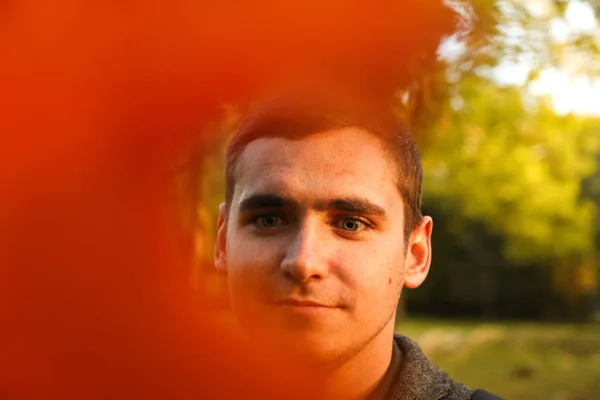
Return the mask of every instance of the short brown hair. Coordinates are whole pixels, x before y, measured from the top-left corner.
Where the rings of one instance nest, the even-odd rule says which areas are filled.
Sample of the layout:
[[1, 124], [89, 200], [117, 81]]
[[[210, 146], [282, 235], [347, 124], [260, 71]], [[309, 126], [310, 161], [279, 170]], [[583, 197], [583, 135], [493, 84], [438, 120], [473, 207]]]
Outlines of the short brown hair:
[[236, 179], [236, 166], [238, 158], [247, 145], [256, 139], [270, 137], [282, 137], [292, 139], [299, 139], [309, 135], [336, 129], [351, 127], [363, 129], [381, 140], [392, 157], [398, 169], [397, 186], [404, 202], [405, 218], [405, 240], [422, 219], [421, 208], [422, 168], [420, 155], [415, 142], [408, 129], [395, 118], [391, 108], [377, 103], [348, 101], [337, 102], [312, 99], [308, 101], [300, 98], [277, 98], [260, 104], [247, 114], [228, 146], [226, 156], [226, 203], [228, 208], [233, 197]]

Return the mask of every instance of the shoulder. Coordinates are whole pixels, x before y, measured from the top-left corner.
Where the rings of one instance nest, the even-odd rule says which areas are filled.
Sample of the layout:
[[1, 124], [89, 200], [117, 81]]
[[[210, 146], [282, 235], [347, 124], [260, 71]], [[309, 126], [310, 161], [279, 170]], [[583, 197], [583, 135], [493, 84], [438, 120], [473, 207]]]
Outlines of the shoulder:
[[486, 391], [479, 389], [474, 392], [471, 398], [471, 400], [502, 400], [501, 398]]
[[445, 400], [470, 400], [475, 392], [471, 388], [460, 382], [453, 380], [449, 378], [449, 383], [450, 383], [448, 392], [446, 396], [441, 399]]
[[416, 343], [407, 337], [400, 335], [394, 335], [394, 344], [402, 354], [402, 365], [392, 388], [391, 399], [410, 399], [419, 400], [423, 399], [458, 400], [498, 400], [500, 399], [481, 390], [475, 391], [466, 385], [452, 379], [447, 374], [432, 363], [425, 355]]
[[457, 381], [451, 380], [450, 389], [446, 397], [441, 398], [444, 400], [502, 400], [501, 398], [486, 391], [481, 389], [474, 390], [474, 391], [465, 385]]

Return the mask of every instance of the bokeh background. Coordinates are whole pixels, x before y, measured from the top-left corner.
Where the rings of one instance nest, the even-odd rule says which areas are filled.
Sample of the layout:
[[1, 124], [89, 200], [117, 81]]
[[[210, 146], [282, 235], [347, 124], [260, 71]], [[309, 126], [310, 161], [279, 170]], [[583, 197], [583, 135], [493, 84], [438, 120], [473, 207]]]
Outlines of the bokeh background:
[[[505, 0], [472, 2], [477, 27], [468, 40], [458, 34], [445, 37], [438, 50], [438, 59], [433, 68], [424, 69], [408, 84], [396, 89], [398, 117], [410, 126], [422, 151], [424, 171], [424, 213], [434, 217], [433, 268], [424, 286], [404, 293], [399, 309], [397, 331], [416, 339], [428, 355], [453, 377], [475, 387], [483, 387], [508, 399], [600, 399], [600, 8], [600, 2], [589, 0]], [[184, 158], [192, 160], [176, 177], [181, 197], [181, 219], [191, 250], [189, 282], [195, 288], [206, 293], [224, 320], [230, 320], [225, 279], [211, 269], [218, 205], [224, 198], [224, 150], [244, 111], [245, 103], [227, 103]]]

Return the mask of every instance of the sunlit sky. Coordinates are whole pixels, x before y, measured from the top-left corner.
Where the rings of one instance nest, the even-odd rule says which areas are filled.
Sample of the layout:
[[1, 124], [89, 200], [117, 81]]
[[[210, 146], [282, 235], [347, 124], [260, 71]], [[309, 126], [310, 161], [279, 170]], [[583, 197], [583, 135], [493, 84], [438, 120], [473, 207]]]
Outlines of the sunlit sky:
[[[538, 78], [530, 85], [529, 90], [536, 95], [549, 96], [557, 113], [562, 114], [572, 113], [587, 115], [600, 116], [600, 76], [589, 77], [569, 72], [568, 64], [577, 62], [582, 60], [571, 59], [566, 61], [567, 67], [563, 69], [550, 68], [542, 70]], [[568, 5], [564, 19], [554, 19], [551, 23], [550, 33], [556, 42], [561, 42], [567, 39], [571, 34], [584, 33], [594, 33], [599, 31], [598, 23], [590, 6], [582, 1], [572, 0]], [[531, 62], [525, 57], [517, 62], [505, 62], [495, 71], [494, 79], [503, 84], [516, 85], [524, 85], [531, 68]], [[528, 0], [527, 6], [534, 15], [543, 16], [546, 2], [542, 0]]]

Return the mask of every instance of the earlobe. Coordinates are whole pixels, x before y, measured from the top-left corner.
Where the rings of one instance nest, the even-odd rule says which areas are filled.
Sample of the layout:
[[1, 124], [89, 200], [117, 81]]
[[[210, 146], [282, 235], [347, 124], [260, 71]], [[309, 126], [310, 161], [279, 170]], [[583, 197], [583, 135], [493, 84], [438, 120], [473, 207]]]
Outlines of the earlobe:
[[431, 217], [425, 216], [411, 235], [406, 254], [404, 278], [404, 286], [408, 288], [415, 288], [421, 285], [427, 276], [430, 268], [431, 260], [431, 237], [433, 222]]
[[217, 235], [215, 243], [214, 254], [214, 264], [217, 271], [224, 274], [227, 274], [226, 249], [227, 221], [227, 208], [225, 203], [221, 203], [219, 207], [219, 214], [217, 224]]

